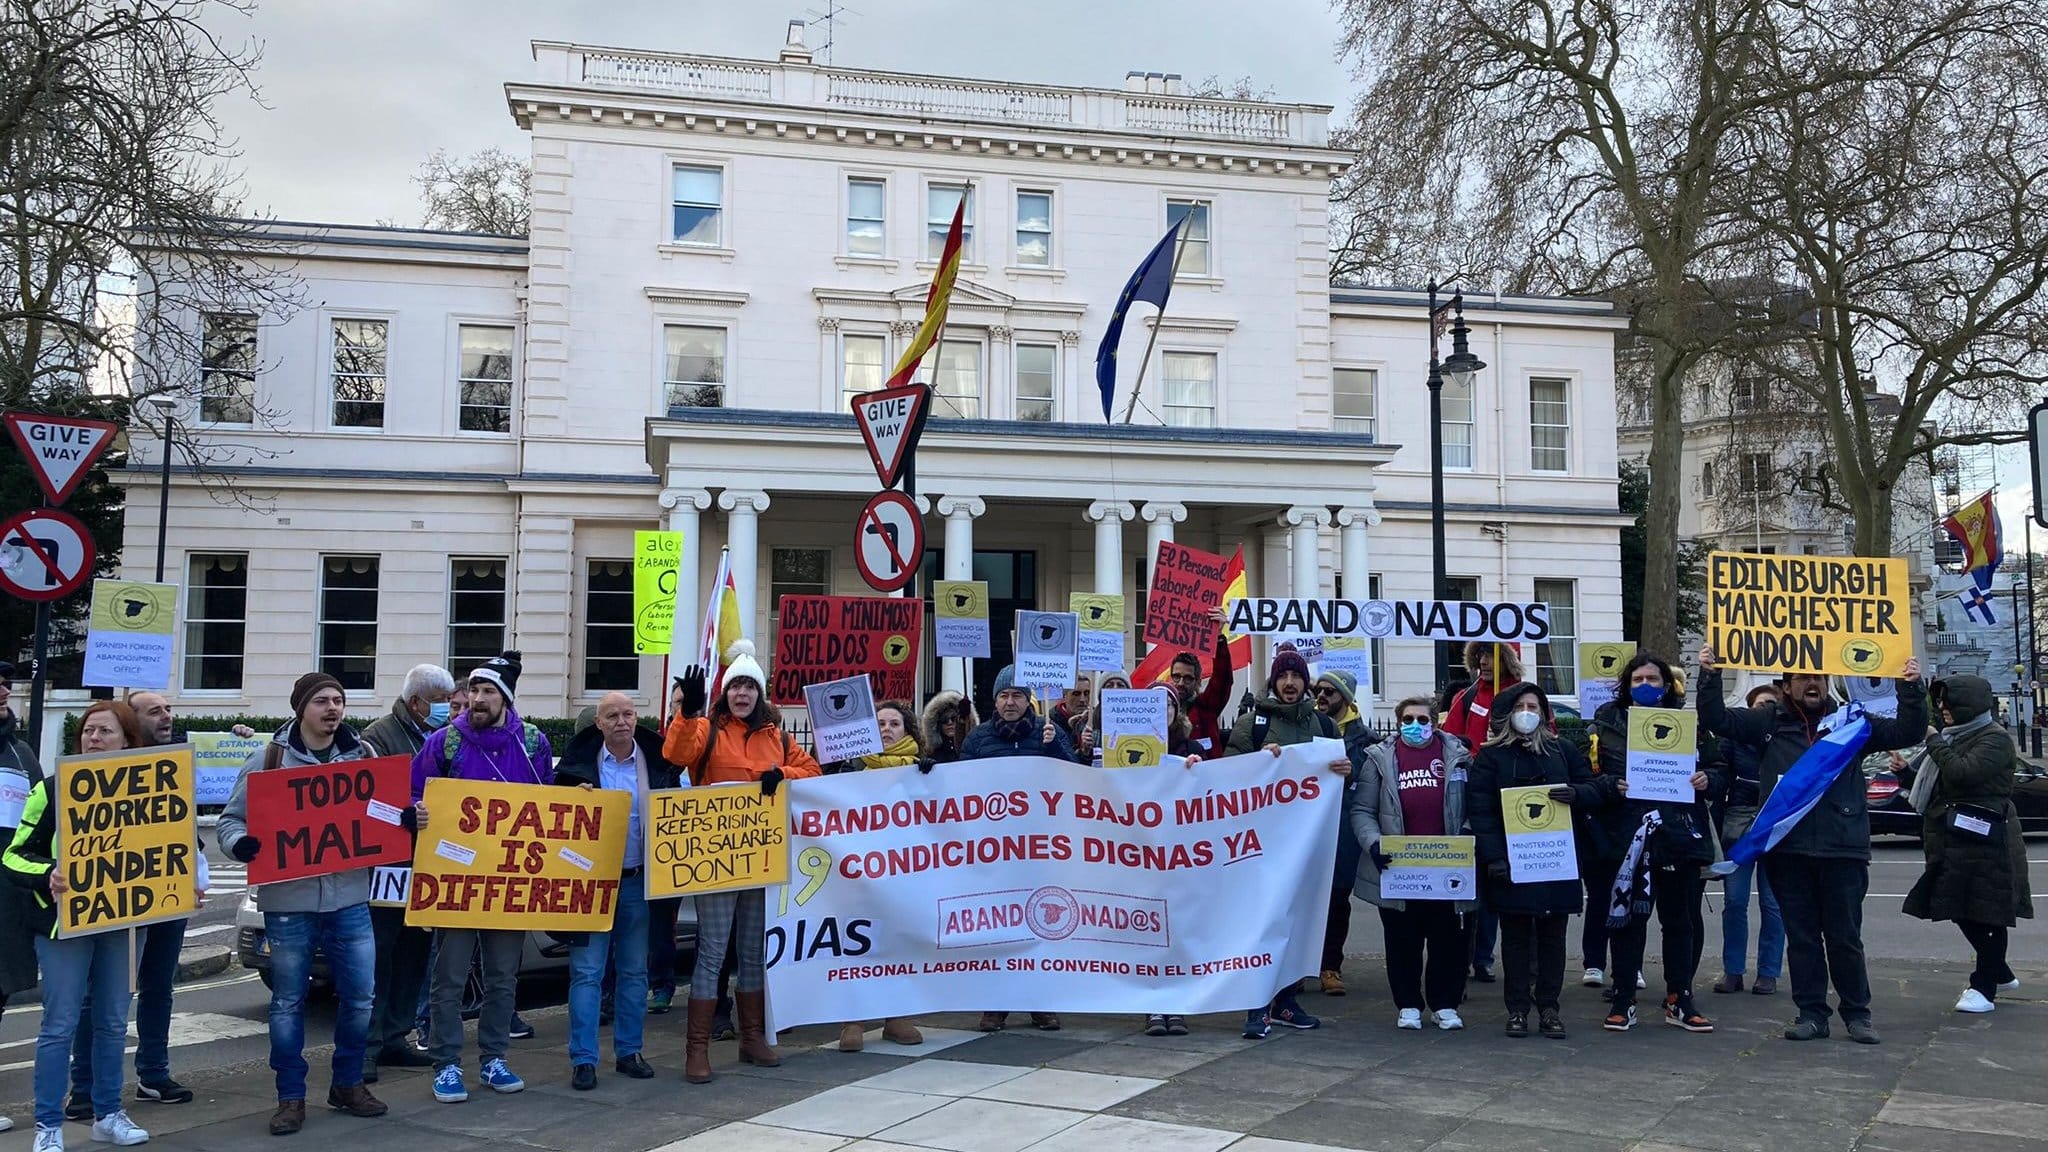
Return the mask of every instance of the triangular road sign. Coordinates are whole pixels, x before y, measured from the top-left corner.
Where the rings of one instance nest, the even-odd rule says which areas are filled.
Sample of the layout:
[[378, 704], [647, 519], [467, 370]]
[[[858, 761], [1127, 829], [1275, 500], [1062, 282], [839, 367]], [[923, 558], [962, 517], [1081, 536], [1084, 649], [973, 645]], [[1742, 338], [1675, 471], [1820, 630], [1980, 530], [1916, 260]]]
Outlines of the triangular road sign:
[[119, 426], [107, 421], [9, 411], [3, 415], [8, 432], [34, 472], [51, 506], [61, 506], [82, 482], [93, 462], [111, 445]]
[[922, 430], [928, 408], [929, 388], [921, 383], [860, 394], [853, 399], [854, 415], [883, 487], [893, 487]]

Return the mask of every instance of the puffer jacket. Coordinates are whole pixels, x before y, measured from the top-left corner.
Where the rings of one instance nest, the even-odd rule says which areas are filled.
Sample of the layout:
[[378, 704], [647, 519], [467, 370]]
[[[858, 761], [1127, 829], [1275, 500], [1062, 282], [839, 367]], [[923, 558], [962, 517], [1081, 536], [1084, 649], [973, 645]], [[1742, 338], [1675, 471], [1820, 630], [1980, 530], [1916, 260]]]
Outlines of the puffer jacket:
[[[1812, 744], [1823, 716], [1809, 716], [1792, 703], [1770, 703], [1758, 708], [1729, 708], [1724, 701], [1720, 668], [1701, 671], [1698, 689], [1698, 709], [1702, 727], [1724, 740], [1742, 742], [1761, 747], [1759, 758], [1759, 791], [1767, 799], [1779, 778]], [[1782, 855], [1865, 860], [1871, 859], [1865, 777], [1852, 765], [1840, 773], [1813, 808], [1771, 851]], [[1867, 716], [1871, 732], [1863, 754], [1908, 748], [1922, 740], [1927, 728], [1927, 708], [1925, 691], [1917, 684], [1900, 684], [1896, 717]]]
[[1072, 761], [1075, 755], [1066, 733], [1058, 724], [1052, 724], [1053, 741], [1047, 742], [1042, 738], [1047, 723], [1040, 718], [1035, 708], [1030, 708], [1018, 721], [1006, 722], [994, 715], [973, 729], [966, 738], [958, 760], [973, 760], [1017, 756], [1041, 756]]
[[[1665, 842], [1676, 843], [1683, 834], [1684, 861], [1701, 865], [1711, 864], [1715, 857], [1715, 843], [1710, 804], [1727, 791], [1727, 772], [1719, 753], [1719, 743], [1701, 726], [1697, 734], [1698, 769], [1708, 775], [1708, 790], [1689, 805], [1628, 799], [1618, 787], [1626, 779], [1630, 701], [1622, 696], [1600, 707], [1592, 721], [1593, 739], [1597, 747], [1596, 778], [1604, 797], [1601, 805], [1589, 814], [1595, 841], [1591, 858], [1612, 865], [1619, 865], [1647, 813], [1657, 811], [1666, 829]], [[1681, 693], [1668, 687], [1661, 708], [1681, 708], [1684, 703]], [[1660, 865], [1676, 864], [1677, 860], [1661, 860]]]
[[[922, 723], [928, 757], [936, 763], [949, 763], [959, 760], [966, 739], [979, 723], [972, 701], [953, 691], [940, 691], [928, 702], [922, 713]], [[958, 717], [960, 732], [960, 744], [946, 744], [942, 727], [949, 716]]]
[[[256, 889], [258, 908], [265, 913], [310, 912], [332, 912], [369, 901], [372, 869], [360, 868], [332, 874], [263, 885]], [[267, 770], [272, 748], [277, 748], [276, 769], [323, 763], [307, 751], [294, 720], [278, 730], [271, 745], [252, 754], [241, 769], [216, 828], [216, 840], [226, 851], [251, 834], [247, 809], [247, 783], [250, 773]], [[369, 758], [374, 752], [346, 723], [337, 729], [329, 763]]]
[[[1292, 704], [1284, 703], [1270, 693], [1256, 703], [1252, 711], [1240, 715], [1233, 726], [1225, 747], [1226, 755], [1237, 755], [1254, 751], [1266, 744], [1288, 746], [1304, 743], [1316, 738], [1330, 738], [1338, 736], [1335, 725], [1315, 709], [1312, 697], [1304, 691], [1303, 696]], [[1255, 737], [1259, 717], [1265, 717], [1267, 730], [1262, 740]]]
[[[1354, 761], [1356, 788], [1346, 814], [1349, 829], [1361, 846], [1352, 891], [1358, 898], [1391, 911], [1406, 911], [1408, 901], [1381, 897], [1379, 870], [1370, 852], [1384, 837], [1404, 835], [1404, 818], [1399, 796], [1399, 774], [1395, 764], [1398, 738], [1382, 741], [1364, 750], [1362, 757]], [[1455, 736], [1441, 731], [1436, 733], [1444, 766], [1445, 827], [1449, 835], [1462, 835], [1466, 822], [1466, 789], [1473, 758], [1464, 743]], [[1477, 901], [1455, 902], [1459, 912], [1473, 911]]]
[[[1929, 766], [1921, 770], [1937, 772], [1923, 821], [1923, 850], [1927, 868], [1904, 900], [1904, 913], [1927, 920], [1971, 921], [2009, 927], [2033, 915], [2024, 839], [2012, 795], [2019, 756], [2011, 736], [1995, 722], [1979, 722], [1962, 733], [1952, 728], [1927, 739]], [[1974, 676], [1951, 679], [1947, 700], [1953, 714], [1968, 708], [1972, 717], [1989, 716], [1994, 705], [1988, 683]], [[1963, 805], [2004, 814], [2002, 825], [1995, 823], [1988, 839], [1952, 827], [1953, 814]]]
[[[823, 770], [813, 757], [783, 731], [777, 713], [769, 712], [767, 723], [755, 730], [747, 722], [727, 714], [718, 715], [715, 737], [712, 718], [676, 716], [671, 722], [662, 746], [662, 754], [670, 763], [687, 772], [695, 786], [758, 781], [770, 768], [779, 768], [787, 779], [821, 776]], [[756, 708], [769, 707], [762, 701]]]
[[1540, 753], [1521, 741], [1482, 747], [1475, 756], [1464, 793], [1466, 820], [1474, 836], [1482, 901], [1487, 911], [1512, 915], [1558, 915], [1579, 913], [1582, 909], [1582, 886], [1578, 880], [1519, 883], [1487, 874], [1491, 862], [1508, 860], [1502, 791], [1509, 788], [1568, 785], [1574, 790], [1573, 809], [1590, 808], [1602, 802], [1602, 791], [1595, 782], [1586, 759], [1576, 747], [1560, 739], [1547, 738]]

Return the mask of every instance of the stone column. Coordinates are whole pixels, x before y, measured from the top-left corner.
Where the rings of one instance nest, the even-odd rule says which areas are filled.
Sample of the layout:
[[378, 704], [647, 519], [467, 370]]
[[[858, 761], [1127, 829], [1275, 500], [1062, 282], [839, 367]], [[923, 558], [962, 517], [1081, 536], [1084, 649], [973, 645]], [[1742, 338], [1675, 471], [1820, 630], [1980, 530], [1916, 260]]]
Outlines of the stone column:
[[[704, 550], [701, 529], [701, 512], [711, 506], [712, 498], [706, 489], [664, 488], [659, 497], [660, 506], [668, 510], [667, 529], [683, 534], [676, 587], [675, 606], [669, 664], [672, 672], [697, 661], [701, 639], [699, 633], [703, 611], [700, 582]], [[658, 704], [666, 708], [665, 684], [655, 698]]]
[[1344, 593], [1347, 599], [1362, 600], [1370, 597], [1370, 560], [1368, 528], [1379, 525], [1382, 518], [1374, 506], [1368, 504], [1360, 506], [1345, 506], [1336, 510], [1335, 521], [1340, 529], [1340, 570], [1345, 582]]
[[1135, 510], [1131, 503], [1120, 501], [1094, 501], [1086, 510], [1086, 518], [1095, 524], [1094, 593], [1108, 595], [1122, 593], [1122, 540], [1123, 524], [1133, 518]]
[[1280, 523], [1290, 529], [1290, 595], [1296, 598], [1312, 599], [1321, 597], [1319, 553], [1319, 531], [1329, 520], [1329, 509], [1319, 506], [1293, 506], [1282, 512]]
[[756, 644], [757, 659], [766, 655], [757, 636], [761, 629], [756, 615], [758, 568], [758, 533], [759, 517], [771, 504], [766, 491], [727, 488], [721, 492], [717, 501], [719, 508], [727, 513], [727, 543], [743, 634]]
[[[973, 576], [973, 520], [986, 512], [986, 504], [980, 497], [949, 495], [939, 497], [935, 506], [939, 514], [945, 517], [942, 569], [946, 580], [971, 580]], [[964, 657], [941, 660], [941, 687], [945, 690], [968, 694], [968, 662]]]
[[1145, 559], [1148, 589], [1153, 578], [1159, 543], [1175, 541], [1175, 524], [1186, 521], [1187, 513], [1186, 505], [1176, 502], [1150, 501], [1145, 504], [1139, 512], [1146, 525], [1146, 548]]

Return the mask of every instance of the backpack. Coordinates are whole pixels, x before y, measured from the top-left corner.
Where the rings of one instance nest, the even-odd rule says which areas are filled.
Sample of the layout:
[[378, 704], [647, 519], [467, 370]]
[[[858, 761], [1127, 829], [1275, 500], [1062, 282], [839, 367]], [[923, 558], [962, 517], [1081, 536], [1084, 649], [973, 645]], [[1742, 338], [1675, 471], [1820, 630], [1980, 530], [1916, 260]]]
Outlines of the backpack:
[[[1265, 748], [1270, 727], [1270, 718], [1264, 714], [1255, 712], [1252, 733], [1252, 746], [1254, 750]], [[1320, 734], [1327, 738], [1342, 738], [1335, 722], [1328, 715], [1318, 712], [1316, 717]]]
[[[439, 767], [439, 775], [446, 777], [452, 774], [461, 742], [460, 730], [452, 722], [444, 730], [444, 761]], [[534, 725], [522, 721], [524, 750], [530, 764], [539, 751], [542, 734]]]

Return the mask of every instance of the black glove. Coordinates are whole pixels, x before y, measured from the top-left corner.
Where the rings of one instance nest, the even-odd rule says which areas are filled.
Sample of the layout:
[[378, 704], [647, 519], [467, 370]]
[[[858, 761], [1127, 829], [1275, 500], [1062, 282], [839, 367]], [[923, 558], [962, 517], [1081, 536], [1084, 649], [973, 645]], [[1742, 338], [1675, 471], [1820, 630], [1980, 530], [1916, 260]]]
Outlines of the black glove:
[[683, 676], [676, 678], [682, 690], [681, 703], [681, 714], [687, 718], [697, 718], [703, 715], [707, 703], [706, 680], [706, 669], [700, 665], [689, 665]]
[[929, 774], [935, 765], [936, 761], [928, 757], [926, 758], [919, 758], [916, 762], [918, 771], [922, 774]]
[[1493, 860], [1486, 865], [1486, 874], [1488, 878], [1497, 881], [1505, 882], [1510, 880], [1510, 868], [1508, 862], [1504, 860]]
[[1569, 785], [1559, 785], [1550, 789], [1547, 794], [1549, 799], [1571, 806], [1575, 799], [1575, 790]]
[[785, 778], [783, 771], [778, 767], [767, 770], [760, 778], [760, 788], [762, 796], [773, 796]]
[[260, 843], [256, 837], [244, 835], [237, 840], [230, 848], [230, 854], [238, 861], [246, 864], [252, 862], [260, 854]]
[[1369, 850], [1370, 856], [1377, 870], [1384, 872], [1390, 869], [1393, 865], [1393, 858], [1385, 852], [1379, 843], [1374, 843]]

